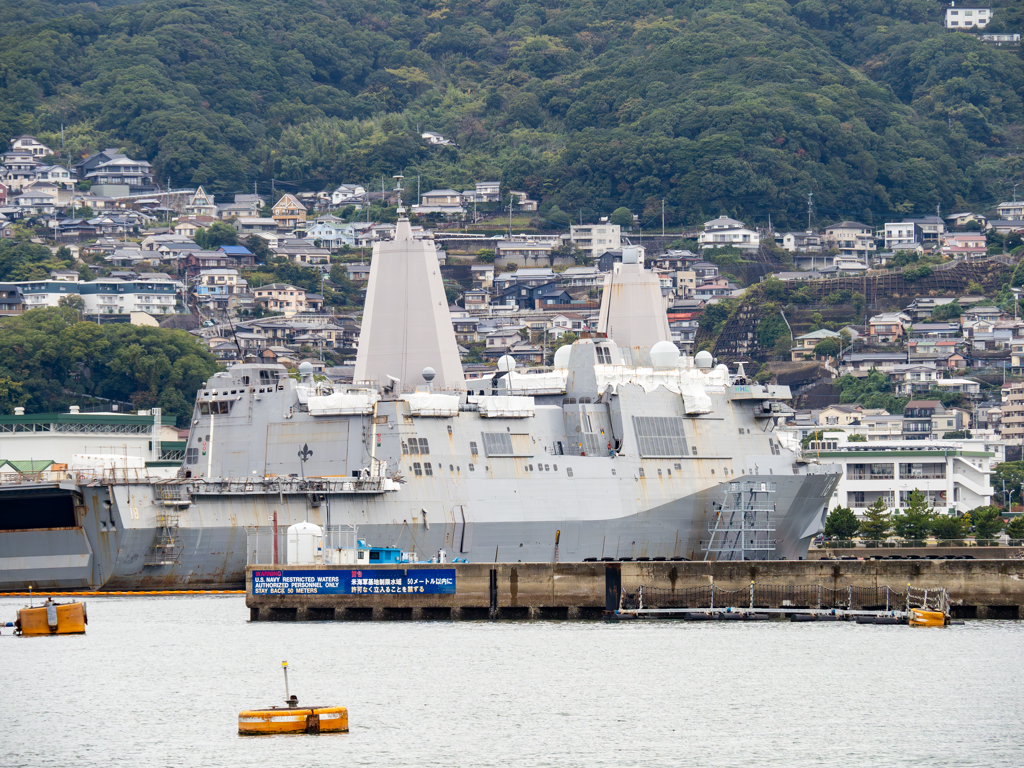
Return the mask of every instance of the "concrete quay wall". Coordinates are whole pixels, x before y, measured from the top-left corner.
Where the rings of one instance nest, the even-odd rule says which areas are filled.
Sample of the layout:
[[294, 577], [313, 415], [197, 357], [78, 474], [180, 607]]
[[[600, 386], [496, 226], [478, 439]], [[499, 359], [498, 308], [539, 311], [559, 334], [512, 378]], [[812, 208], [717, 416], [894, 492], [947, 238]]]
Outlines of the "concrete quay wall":
[[[619, 593], [635, 593], [641, 585], [651, 598], [644, 605], [657, 608], [657, 596], [668, 597], [682, 594], [684, 590], [714, 585], [716, 590], [749, 590], [752, 583], [759, 589], [758, 606], [785, 607], [779, 598], [770, 606], [759, 596], [814, 585], [837, 590], [914, 589], [949, 589], [954, 616], [966, 618], [1024, 618], [1024, 560], [990, 560], [964, 561], [932, 560], [904, 561], [826, 561], [553, 563], [529, 563], [374, 566], [375, 572], [446, 568], [456, 571], [455, 594], [253, 594], [253, 570], [267, 571], [267, 566], [248, 567], [246, 578], [246, 603], [252, 620], [317, 620], [491, 618], [598, 618], [606, 609], [618, 607]], [[351, 569], [334, 566], [274, 566], [275, 571], [335, 571]]]

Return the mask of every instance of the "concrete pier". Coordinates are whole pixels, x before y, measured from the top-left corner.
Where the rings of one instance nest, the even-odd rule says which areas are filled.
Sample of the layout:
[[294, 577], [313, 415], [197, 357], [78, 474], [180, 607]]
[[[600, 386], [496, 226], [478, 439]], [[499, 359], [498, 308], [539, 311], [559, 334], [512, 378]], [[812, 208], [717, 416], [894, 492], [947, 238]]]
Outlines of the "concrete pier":
[[[246, 601], [252, 620], [355, 621], [482, 619], [592, 619], [619, 607], [620, 593], [635, 594], [642, 585], [648, 598], [644, 604], [658, 608], [657, 600], [678, 602], [713, 585], [718, 596], [734, 590], [737, 604], [745, 605], [748, 592], [758, 606], [778, 608], [813, 601], [812, 584], [830, 592], [848, 590], [851, 608], [877, 607], [887, 586], [895, 594], [908, 589], [948, 589], [954, 618], [1024, 618], [1024, 560], [993, 560], [684, 562], [628, 562], [380, 565], [368, 572], [330, 566], [249, 566], [246, 576]], [[442, 587], [417, 586], [425, 581], [444, 581]]]

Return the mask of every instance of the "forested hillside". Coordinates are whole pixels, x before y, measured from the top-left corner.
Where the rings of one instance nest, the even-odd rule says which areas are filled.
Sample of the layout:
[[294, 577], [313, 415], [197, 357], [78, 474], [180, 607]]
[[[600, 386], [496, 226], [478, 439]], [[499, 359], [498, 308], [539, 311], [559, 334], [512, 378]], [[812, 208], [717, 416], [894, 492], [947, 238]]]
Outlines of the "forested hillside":
[[[934, 0], [551, 0], [540, 2], [444, 0], [151, 0], [74, 14], [85, 4], [8, 3], [0, 8], [0, 141], [28, 131], [57, 146], [62, 122], [68, 147], [78, 153], [113, 143], [154, 162], [161, 180], [234, 192], [276, 178], [308, 190], [343, 181], [376, 185], [380, 176], [421, 176], [423, 187], [461, 187], [494, 176], [505, 185], [584, 218], [625, 205], [653, 226], [665, 201], [668, 223], [693, 223], [721, 212], [795, 227], [806, 221], [808, 192], [813, 192], [818, 220], [860, 218], [876, 223], [886, 215], [992, 205], [1007, 196], [1024, 167], [1018, 151], [1024, 134], [1024, 63], [1017, 49], [999, 49], [941, 28], [942, 5]], [[1000, 2], [990, 29], [1020, 31], [1021, 5]], [[459, 146], [430, 149], [418, 136], [426, 129], [442, 133]]]

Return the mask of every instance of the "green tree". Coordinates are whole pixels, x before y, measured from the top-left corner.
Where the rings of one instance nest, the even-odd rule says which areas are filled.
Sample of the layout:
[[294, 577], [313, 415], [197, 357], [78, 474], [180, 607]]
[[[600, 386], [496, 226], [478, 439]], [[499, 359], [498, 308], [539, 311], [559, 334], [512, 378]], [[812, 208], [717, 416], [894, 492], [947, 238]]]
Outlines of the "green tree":
[[856, 516], [850, 508], [839, 506], [832, 510], [828, 515], [826, 519], [824, 532], [826, 537], [833, 540], [849, 540], [856, 534], [859, 528], [859, 522]]
[[1024, 515], [1018, 515], [1009, 522], [1006, 527], [1006, 531], [1010, 539], [1018, 541], [1024, 539]]
[[960, 542], [965, 538], [971, 521], [969, 516], [958, 517], [954, 514], [937, 514], [932, 522], [931, 531], [940, 542], [946, 545]]
[[563, 211], [555, 204], [548, 212], [545, 218], [549, 225], [555, 228], [563, 229], [569, 227], [571, 220], [568, 214]]
[[864, 443], [868, 442], [867, 436], [863, 434], [857, 433], [849, 435], [847, 442], [852, 443]]
[[259, 236], [254, 234], [247, 237], [244, 242], [245, 247], [254, 254], [254, 258], [257, 264], [265, 264], [273, 258], [273, 254], [265, 238]]
[[864, 510], [863, 517], [859, 524], [859, 531], [861, 538], [870, 541], [884, 541], [888, 536], [892, 528], [892, 516], [885, 503], [885, 497], [879, 495], [871, 505]]
[[634, 223], [633, 215], [629, 209], [625, 207], [619, 207], [613, 211], [608, 220], [610, 224], [618, 225], [624, 229], [629, 229], [633, 227]]
[[979, 542], [992, 539], [1002, 531], [1005, 526], [999, 510], [993, 506], [981, 506], [970, 511], [970, 518], [974, 529], [975, 537]]
[[907, 542], [922, 542], [929, 532], [935, 515], [934, 510], [927, 503], [923, 493], [916, 488], [910, 495], [906, 507], [892, 515], [893, 528], [895, 535]]
[[223, 245], [238, 245], [238, 233], [230, 224], [220, 221], [216, 221], [211, 224], [209, 228], [197, 230], [195, 237], [196, 244], [207, 250], [215, 250]]
[[67, 307], [74, 310], [80, 318], [86, 307], [84, 300], [80, 295], [74, 294], [71, 295], [63, 296], [58, 301], [58, 306], [63, 307]]
[[836, 357], [840, 351], [839, 342], [834, 338], [825, 338], [818, 342], [813, 349], [816, 356], [825, 357]]
[[476, 260], [482, 264], [493, 264], [495, 259], [495, 251], [492, 249], [480, 249], [476, 255]]

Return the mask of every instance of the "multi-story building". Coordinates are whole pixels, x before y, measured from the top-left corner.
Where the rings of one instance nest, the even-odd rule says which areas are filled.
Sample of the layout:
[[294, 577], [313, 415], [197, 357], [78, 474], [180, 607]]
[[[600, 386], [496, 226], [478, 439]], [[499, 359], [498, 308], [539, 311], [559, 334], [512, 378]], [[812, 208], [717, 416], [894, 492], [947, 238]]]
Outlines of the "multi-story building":
[[887, 222], [884, 226], [884, 248], [889, 251], [916, 250], [923, 242], [923, 232], [919, 225], [911, 221], [904, 221], [900, 222]]
[[288, 231], [294, 230], [305, 224], [307, 213], [305, 206], [292, 194], [286, 192], [273, 207], [272, 216], [279, 230]]
[[79, 178], [90, 181], [96, 187], [127, 187], [129, 194], [148, 193], [156, 190], [153, 173], [152, 165], [145, 161], [137, 161], [112, 148], [108, 148], [85, 159], [75, 165]]
[[883, 313], [873, 317], [869, 320], [868, 335], [869, 341], [873, 343], [886, 344], [898, 343], [904, 338], [906, 326], [910, 324], [910, 317], [903, 313], [891, 312], [893, 313]]
[[946, 409], [939, 400], [912, 400], [904, 407], [903, 422], [903, 438], [907, 440], [926, 440], [937, 439], [947, 432], [960, 431], [967, 428], [963, 412], [955, 409]]
[[216, 205], [214, 196], [207, 193], [200, 185], [187, 204], [185, 210], [186, 216], [193, 217], [207, 216], [213, 218], [219, 218], [218, 206]]
[[877, 248], [871, 228], [858, 222], [850, 221], [843, 221], [825, 228], [824, 242], [838, 250], [839, 254], [846, 256], [854, 256], [866, 263]]
[[905, 508], [913, 491], [921, 491], [930, 505], [942, 514], [960, 514], [991, 503], [992, 495], [990, 462], [993, 452], [984, 450], [984, 446], [956, 441], [908, 442], [899, 440], [862, 443], [850, 443], [827, 439], [831, 436], [826, 432], [821, 447], [813, 443], [808, 447], [821, 462], [842, 464], [844, 473], [829, 505], [830, 509], [839, 506], [850, 507], [859, 516], [881, 496], [889, 510]]
[[170, 279], [129, 281], [112, 278], [102, 278], [89, 282], [75, 282], [56, 280], [18, 282], [25, 298], [26, 310], [49, 306], [58, 306], [61, 299], [68, 296], [77, 295], [85, 302], [85, 315], [127, 314], [133, 312], [146, 312], [152, 314], [174, 314], [179, 285]]
[[617, 250], [621, 248], [621, 226], [616, 224], [601, 224], [597, 225], [570, 225], [570, 241], [588, 257], [595, 258], [606, 252]]
[[37, 140], [34, 136], [28, 135], [21, 135], [11, 140], [11, 147], [12, 151], [21, 151], [26, 152], [34, 157], [41, 158], [53, 155], [53, 151], [48, 147]]
[[1002, 404], [1000, 408], [1001, 414], [1000, 418], [1001, 434], [1004, 439], [1024, 441], [1024, 383], [1015, 383], [1008, 386], [1004, 392]]
[[1024, 201], [1001, 202], [996, 208], [999, 219], [1024, 219]]
[[952, 1], [945, 11], [944, 27], [950, 30], [978, 28], [982, 29], [987, 26], [992, 17], [991, 8], [967, 5], [958, 7]]
[[295, 286], [274, 283], [253, 290], [255, 304], [272, 311], [282, 312], [287, 318], [294, 315], [308, 310], [305, 290]]

